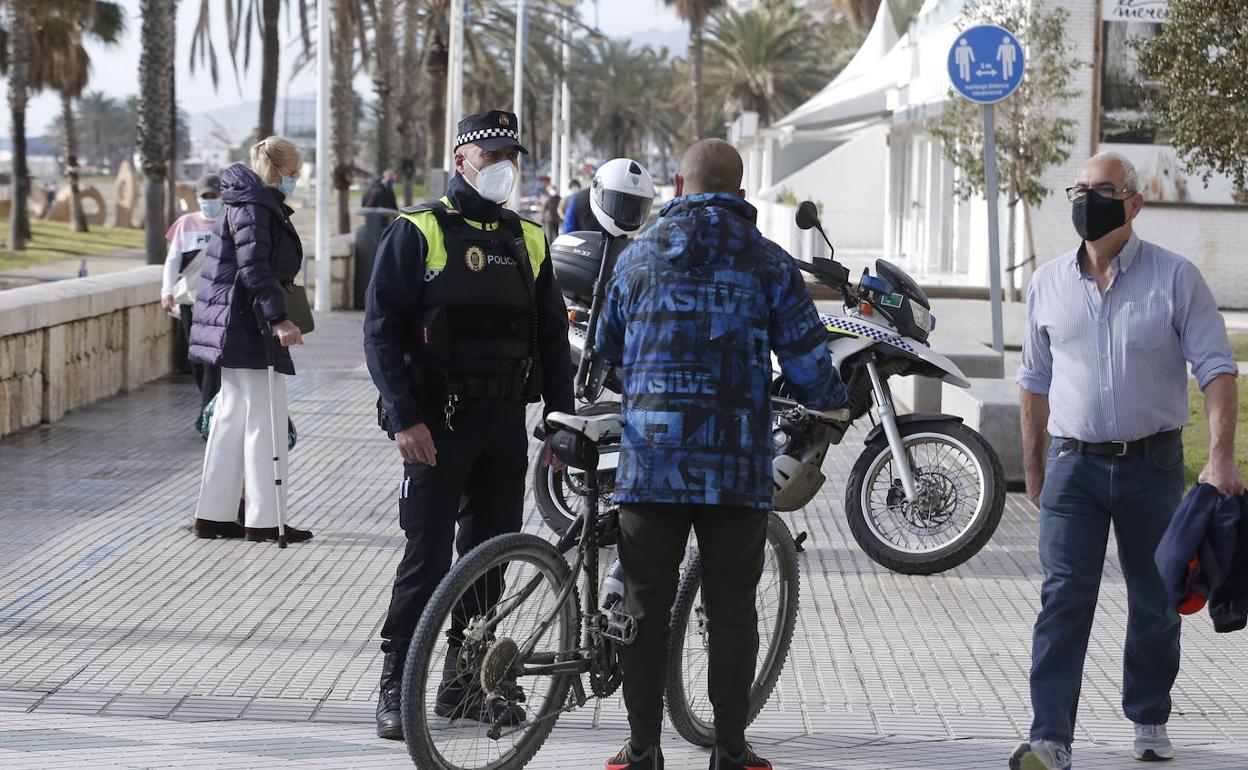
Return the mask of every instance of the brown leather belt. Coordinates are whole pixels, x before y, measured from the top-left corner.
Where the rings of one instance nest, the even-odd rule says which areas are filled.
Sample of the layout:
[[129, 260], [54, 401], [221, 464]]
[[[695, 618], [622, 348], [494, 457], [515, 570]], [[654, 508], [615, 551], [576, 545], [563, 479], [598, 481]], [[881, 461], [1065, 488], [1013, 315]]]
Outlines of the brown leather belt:
[[1062, 450], [1073, 450], [1081, 453], [1099, 456], [1120, 457], [1147, 453], [1151, 449], [1168, 441], [1175, 439], [1181, 435], [1182, 427], [1167, 431], [1163, 431], [1135, 441], [1117, 441], [1098, 443], [1083, 442], [1076, 439], [1063, 439]]

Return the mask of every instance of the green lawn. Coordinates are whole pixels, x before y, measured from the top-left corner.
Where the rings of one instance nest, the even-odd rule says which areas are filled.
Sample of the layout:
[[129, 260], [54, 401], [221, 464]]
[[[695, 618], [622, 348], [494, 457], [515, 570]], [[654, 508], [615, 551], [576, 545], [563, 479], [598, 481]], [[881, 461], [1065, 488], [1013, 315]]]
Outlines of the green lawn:
[[[1188, 484], [1194, 483], [1207, 461], [1210, 438], [1204, 398], [1195, 381], [1191, 380], [1189, 384], [1189, 399], [1191, 419], [1184, 429], [1185, 464]], [[1248, 393], [1241, 378], [1239, 390], [1239, 417], [1235, 443], [1235, 455], [1242, 475], [1248, 478]], [[1241, 348], [1237, 346], [1237, 358], [1242, 357]], [[1233, 335], [1233, 342], [1235, 337], [1248, 338], [1248, 335]], [[1244, 344], [1245, 340], [1240, 338], [1238, 345]]]
[[72, 233], [67, 223], [32, 220], [31, 225], [33, 239], [27, 243], [25, 251], [16, 252], [6, 247], [10, 224], [7, 219], [0, 219], [0, 257], [0, 270], [4, 270], [37, 263], [65, 259], [69, 259], [133, 248], [142, 248], [144, 244], [144, 231], [140, 229], [131, 229], [91, 226], [88, 233]]
[[1229, 335], [1234, 354], [1235, 360], [1240, 361], [1248, 361], [1248, 333], [1234, 333]]

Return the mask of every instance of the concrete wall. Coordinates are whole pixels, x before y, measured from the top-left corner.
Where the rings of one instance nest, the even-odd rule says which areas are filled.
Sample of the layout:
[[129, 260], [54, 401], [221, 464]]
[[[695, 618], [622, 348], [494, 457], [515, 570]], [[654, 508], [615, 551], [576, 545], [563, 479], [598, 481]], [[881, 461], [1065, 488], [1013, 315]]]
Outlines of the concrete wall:
[[[354, 233], [331, 236], [330, 243], [331, 273], [331, 302], [333, 310], [351, 309], [353, 305], [354, 255]], [[310, 300], [314, 295], [316, 280], [316, 265], [314, 240], [304, 240], [303, 247], [305, 257], [302, 269], [302, 283], [307, 288]]]
[[9, 290], [0, 293], [0, 436], [62, 417], [66, 411], [136, 387], [171, 372], [174, 321], [160, 309], [158, 301], [162, 267], [149, 266], [127, 271]]

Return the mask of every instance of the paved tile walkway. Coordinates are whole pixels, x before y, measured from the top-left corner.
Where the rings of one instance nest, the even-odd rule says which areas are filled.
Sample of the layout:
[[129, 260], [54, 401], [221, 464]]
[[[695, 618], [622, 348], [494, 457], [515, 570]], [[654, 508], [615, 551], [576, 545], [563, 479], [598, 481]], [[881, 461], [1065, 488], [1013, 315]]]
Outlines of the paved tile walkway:
[[[292, 457], [291, 522], [315, 530], [315, 540], [283, 550], [260, 544], [196, 540], [186, 532], [196, 498], [203, 444], [189, 429], [195, 396], [188, 380], [171, 379], [73, 413], [62, 421], [0, 440], [0, 763], [0, 768], [399, 768], [411, 765], [402, 745], [375, 740], [370, 721], [380, 657], [376, 641], [402, 539], [395, 516], [399, 465], [393, 447], [373, 426], [373, 391], [359, 352], [359, 314], [333, 314], [295, 355], [301, 374], [291, 382], [292, 412], [301, 436]], [[1011, 494], [1004, 522], [992, 543], [968, 565], [938, 577], [906, 577], [879, 568], [857, 549], [843, 520], [842, 491], [830, 482], [827, 493], [790, 519], [791, 528], [811, 533], [803, 559], [801, 614], [790, 659], [774, 696], [750, 732], [757, 746], [782, 767], [870, 770], [998, 768], [1029, 724], [1027, 684], [1030, 627], [1037, 603], [1036, 517], [1021, 496]], [[1176, 768], [1248, 768], [1248, 634], [1215, 635], [1205, 615], [1188, 620], [1171, 731], [1182, 752]], [[1086, 672], [1076, 759], [1078, 768], [1127, 768], [1130, 730], [1119, 709], [1125, 599], [1122, 576], [1111, 553]], [[593, 768], [627, 737], [619, 697], [564, 717], [531, 768]], [[862, 438], [853, 434], [831, 457], [824, 471], [838, 485], [848, 475]], [[683, 746], [673, 732], [668, 740], [668, 768], [705, 768], [706, 752]], [[531, 511], [526, 527], [542, 533], [540, 518]]]

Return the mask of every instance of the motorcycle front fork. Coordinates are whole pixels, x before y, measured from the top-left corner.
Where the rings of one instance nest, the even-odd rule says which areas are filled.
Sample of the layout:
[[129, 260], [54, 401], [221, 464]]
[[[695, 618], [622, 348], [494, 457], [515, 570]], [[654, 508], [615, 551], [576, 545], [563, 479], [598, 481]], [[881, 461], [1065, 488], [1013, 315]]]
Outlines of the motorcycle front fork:
[[907, 501], [917, 501], [918, 492], [911, 463], [898, 427], [893, 399], [887, 384], [880, 376], [875, 361], [867, 359], [866, 368], [870, 378], [878, 415], [892, 454], [897, 477], [900, 481]]

